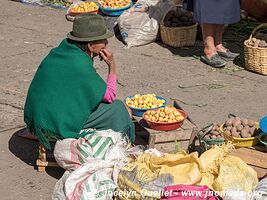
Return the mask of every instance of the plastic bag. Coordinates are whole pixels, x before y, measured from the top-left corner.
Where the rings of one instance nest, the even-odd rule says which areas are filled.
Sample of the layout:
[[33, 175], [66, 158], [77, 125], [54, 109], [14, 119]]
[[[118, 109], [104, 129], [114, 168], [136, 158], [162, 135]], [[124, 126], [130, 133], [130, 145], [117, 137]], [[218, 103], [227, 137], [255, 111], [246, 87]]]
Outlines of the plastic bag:
[[253, 192], [253, 200], [267, 200], [267, 177], [263, 179], [257, 184], [257, 185]]
[[197, 200], [195, 199], [202, 200], [218, 200], [219, 198], [213, 195], [213, 192], [206, 186], [198, 186], [188, 185], [184, 185], [180, 184], [182, 185], [177, 185], [164, 187], [163, 194], [161, 198], [161, 200]]
[[118, 25], [123, 39], [126, 44], [126, 47], [129, 48], [134, 46], [138, 46], [147, 44], [152, 42], [156, 40], [158, 35], [159, 25], [160, 22], [165, 13], [174, 7], [175, 7], [173, 0], [140, 0], [130, 9], [125, 11], [118, 19]]
[[254, 190], [250, 192], [238, 191], [226, 191], [226, 196], [225, 194], [224, 200], [236, 200], [238, 197], [238, 200], [267, 200], [267, 178], [264, 178], [258, 183]]
[[55, 1], [49, 0], [21, 0], [22, 3], [36, 5], [43, 6], [47, 6], [58, 9], [64, 9], [66, 8], [71, 4], [69, 0], [53, 0]]
[[[52, 197], [53, 200], [69, 199], [76, 200], [80, 199], [87, 200], [97, 199], [98, 200], [112, 200], [113, 192], [117, 186], [116, 185], [120, 169], [128, 163], [127, 149], [128, 143], [121, 133], [110, 130], [104, 130], [102, 131], [96, 131], [93, 133], [89, 134], [82, 138], [76, 139], [66, 139], [57, 141], [54, 151], [54, 155], [57, 162], [60, 166], [66, 170], [62, 178], [58, 180], [54, 189]], [[86, 132], [91, 130], [82, 130]]]
[[179, 183], [190, 184], [194, 184], [198, 183], [201, 179], [200, 165], [197, 152], [189, 154], [183, 152], [175, 154], [165, 154], [160, 157], [156, 155], [149, 153], [145, 153], [138, 157], [138, 159], [134, 162], [129, 163], [127, 166], [122, 169], [119, 175], [118, 182], [118, 187], [117, 189], [122, 195], [116, 197], [116, 199], [160, 199], [163, 187], [175, 184], [181, 184]]
[[256, 171], [249, 166], [239, 158], [234, 156], [229, 156], [223, 160], [220, 165], [218, 177], [214, 180], [213, 186], [216, 191], [225, 191], [228, 189], [235, 190], [239, 190], [243, 191], [248, 192], [252, 191], [255, 186], [256, 186], [258, 182], [257, 175]]
[[212, 189], [218, 191], [236, 190], [248, 192], [253, 190], [253, 189], [258, 183], [257, 175], [256, 171], [249, 166], [239, 158], [234, 156], [230, 156], [229, 152], [232, 147], [233, 146], [230, 144], [220, 146], [215, 146], [211, 149], [203, 153], [200, 157], [201, 162], [204, 170], [203, 173], [203, 178], [199, 185], [206, 185]]

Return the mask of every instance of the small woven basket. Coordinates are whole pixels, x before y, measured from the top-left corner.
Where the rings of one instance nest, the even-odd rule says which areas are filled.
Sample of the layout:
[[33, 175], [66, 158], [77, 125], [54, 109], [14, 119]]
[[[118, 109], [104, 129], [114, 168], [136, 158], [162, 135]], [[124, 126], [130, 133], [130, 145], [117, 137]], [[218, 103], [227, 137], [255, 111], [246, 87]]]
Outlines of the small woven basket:
[[252, 37], [259, 31], [263, 29], [267, 29], [267, 23], [263, 23], [255, 28], [251, 34], [249, 38], [249, 39], [244, 42], [244, 48], [245, 64], [245, 68], [251, 71], [253, 71], [259, 73], [263, 75], [267, 75], [267, 48], [261, 47], [254, 47], [248, 44], [252, 40]]
[[173, 47], [193, 46], [194, 46], [196, 40], [197, 30], [197, 24], [191, 25], [193, 26], [175, 27], [168, 27], [164, 25], [164, 20], [167, 13], [166, 13], [162, 20], [160, 24], [160, 33], [161, 39], [163, 43]]

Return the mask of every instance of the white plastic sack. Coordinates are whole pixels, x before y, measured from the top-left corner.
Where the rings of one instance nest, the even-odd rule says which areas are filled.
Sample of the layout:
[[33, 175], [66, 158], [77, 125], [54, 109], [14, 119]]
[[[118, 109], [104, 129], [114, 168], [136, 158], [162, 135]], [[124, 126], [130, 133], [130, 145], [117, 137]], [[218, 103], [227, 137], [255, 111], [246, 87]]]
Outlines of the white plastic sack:
[[78, 200], [82, 199], [85, 200], [112, 200], [113, 192], [117, 186], [118, 175], [121, 168], [128, 163], [128, 157], [126, 148], [127, 144], [121, 133], [115, 132], [111, 130], [107, 130], [105, 131], [97, 131], [94, 133], [86, 135], [84, 138], [74, 139], [65, 139], [57, 142], [54, 151], [54, 155], [57, 162], [62, 168], [66, 169], [66, 171], [61, 179], [56, 183], [52, 197], [53, 200]]
[[139, 0], [132, 8], [123, 12], [118, 19], [118, 25], [122, 36], [127, 48], [143, 45], [150, 43], [156, 40], [158, 35], [159, 28], [159, 24], [162, 18], [166, 12], [175, 7], [173, 0]]
[[267, 177], [266, 177], [259, 182], [254, 190], [253, 200], [267, 200]]

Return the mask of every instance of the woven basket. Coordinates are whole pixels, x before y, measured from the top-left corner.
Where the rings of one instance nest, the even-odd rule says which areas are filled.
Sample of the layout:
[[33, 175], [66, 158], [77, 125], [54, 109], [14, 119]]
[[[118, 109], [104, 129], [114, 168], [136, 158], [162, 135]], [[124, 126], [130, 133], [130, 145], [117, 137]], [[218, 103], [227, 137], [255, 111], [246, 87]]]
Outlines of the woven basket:
[[166, 27], [164, 24], [164, 20], [167, 13], [166, 13], [162, 20], [160, 24], [160, 33], [161, 39], [163, 43], [173, 47], [193, 46], [194, 46], [196, 40], [197, 30], [197, 24], [191, 25], [193, 26], [177, 27]]
[[267, 29], [267, 23], [263, 23], [255, 28], [249, 38], [249, 39], [244, 42], [244, 48], [245, 64], [245, 68], [251, 71], [252, 71], [265, 75], [267, 75], [267, 48], [257, 47], [250, 46], [249, 43], [252, 39], [253, 36], [259, 31], [263, 29]]

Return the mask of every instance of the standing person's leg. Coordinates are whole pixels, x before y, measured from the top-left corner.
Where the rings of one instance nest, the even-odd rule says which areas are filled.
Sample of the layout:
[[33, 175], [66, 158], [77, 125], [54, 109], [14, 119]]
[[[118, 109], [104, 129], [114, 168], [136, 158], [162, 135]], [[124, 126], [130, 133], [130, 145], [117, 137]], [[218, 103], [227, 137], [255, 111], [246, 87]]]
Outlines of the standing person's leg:
[[226, 48], [223, 46], [222, 41], [223, 34], [225, 25], [221, 24], [217, 24], [215, 28], [215, 45], [217, 53], [224, 59], [227, 60], [234, 60], [237, 56], [241, 55], [238, 53], [234, 53], [230, 51]]
[[216, 25], [215, 26], [215, 43], [216, 51], [219, 52], [225, 52], [228, 50], [223, 46], [222, 42], [222, 40], [224, 29], [224, 25], [222, 24], [218, 24]]
[[226, 65], [226, 63], [217, 53], [215, 45], [216, 27], [216, 25], [215, 24], [211, 24], [206, 23], [202, 24], [202, 30], [204, 46], [204, 56], [201, 56], [201, 61], [211, 66], [216, 68], [220, 68]]
[[215, 43], [215, 26], [212, 24], [208, 24], [204, 23], [203, 25], [202, 23], [202, 31], [204, 47], [204, 52], [206, 56], [206, 57], [210, 59], [210, 58], [218, 52], [216, 52]]

